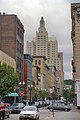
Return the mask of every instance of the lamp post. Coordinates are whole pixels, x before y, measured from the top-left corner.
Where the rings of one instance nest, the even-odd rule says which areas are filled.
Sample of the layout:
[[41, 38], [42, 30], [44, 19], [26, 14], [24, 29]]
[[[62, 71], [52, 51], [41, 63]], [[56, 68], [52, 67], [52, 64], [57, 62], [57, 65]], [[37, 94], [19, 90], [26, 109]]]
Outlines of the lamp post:
[[32, 98], [32, 89], [33, 85], [29, 84], [31, 85], [28, 85], [28, 86], [30, 93], [30, 104], [31, 106]]
[[50, 89], [50, 93], [52, 94], [52, 113], [54, 118], [54, 85], [51, 90]]
[[23, 81], [21, 82], [20, 80], [19, 84], [20, 90], [21, 102], [23, 101], [24, 92], [24, 88], [25, 82]]
[[53, 116], [54, 118], [54, 91], [52, 89], [52, 106]]

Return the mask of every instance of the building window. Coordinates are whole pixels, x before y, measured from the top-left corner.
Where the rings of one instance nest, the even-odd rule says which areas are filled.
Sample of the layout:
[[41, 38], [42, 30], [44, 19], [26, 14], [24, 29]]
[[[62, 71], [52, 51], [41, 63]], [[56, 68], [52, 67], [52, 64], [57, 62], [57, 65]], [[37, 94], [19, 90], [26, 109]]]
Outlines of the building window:
[[35, 60], [35, 65], [37, 65], [37, 60]]
[[19, 28], [17, 26], [17, 34], [19, 37]]
[[41, 60], [39, 60], [39, 66], [41, 64]]
[[60, 90], [60, 88], [57, 88], [57, 92], [61, 91]]

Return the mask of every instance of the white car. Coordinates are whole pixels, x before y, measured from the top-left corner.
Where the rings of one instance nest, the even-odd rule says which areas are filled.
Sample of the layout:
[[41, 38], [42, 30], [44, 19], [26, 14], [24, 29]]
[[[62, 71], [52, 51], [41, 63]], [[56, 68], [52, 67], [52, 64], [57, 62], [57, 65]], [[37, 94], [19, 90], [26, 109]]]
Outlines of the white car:
[[30, 119], [34, 119], [35, 120], [39, 119], [39, 115], [40, 115], [38, 108], [35, 106], [25, 106], [21, 112], [20, 112], [19, 116], [19, 120]]

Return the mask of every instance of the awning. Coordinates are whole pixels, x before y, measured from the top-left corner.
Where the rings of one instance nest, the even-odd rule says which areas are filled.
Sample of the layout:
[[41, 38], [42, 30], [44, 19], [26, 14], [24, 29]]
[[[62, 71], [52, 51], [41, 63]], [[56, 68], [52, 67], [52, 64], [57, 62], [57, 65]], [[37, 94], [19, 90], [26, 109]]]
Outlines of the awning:
[[5, 96], [8, 97], [18, 97], [19, 95], [15, 92], [11, 93], [9, 93]]

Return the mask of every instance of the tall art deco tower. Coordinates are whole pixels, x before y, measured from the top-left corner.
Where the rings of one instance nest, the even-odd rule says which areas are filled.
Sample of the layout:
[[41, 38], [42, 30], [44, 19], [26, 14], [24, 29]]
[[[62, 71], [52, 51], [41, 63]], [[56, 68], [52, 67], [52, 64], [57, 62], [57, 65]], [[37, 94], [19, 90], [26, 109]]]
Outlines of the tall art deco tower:
[[38, 56], [45, 56], [47, 58], [47, 62], [49, 65], [53, 65], [54, 63], [54, 67], [55, 65], [57, 69], [58, 52], [58, 45], [57, 41], [55, 37], [48, 37], [48, 32], [46, 31], [44, 18], [42, 17], [41, 16], [40, 25], [38, 29], [38, 31], [36, 31], [36, 37], [32, 40], [34, 41], [29, 42], [28, 40], [27, 43], [27, 53], [31, 54], [33, 56], [37, 55]]
[[37, 32], [36, 33], [36, 55], [42, 56], [46, 56], [47, 57], [48, 41], [48, 32], [46, 31], [44, 18], [42, 16], [40, 22], [40, 27], [39, 27]]

